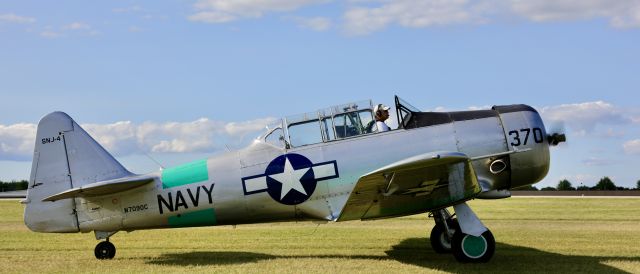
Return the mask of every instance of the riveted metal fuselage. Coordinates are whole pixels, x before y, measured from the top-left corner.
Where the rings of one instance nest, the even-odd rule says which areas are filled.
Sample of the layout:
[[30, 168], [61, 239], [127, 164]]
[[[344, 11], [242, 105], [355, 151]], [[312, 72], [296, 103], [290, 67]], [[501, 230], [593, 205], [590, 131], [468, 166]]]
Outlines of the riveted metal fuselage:
[[[310, 219], [331, 221], [337, 220], [349, 196], [362, 175], [378, 168], [419, 154], [436, 151], [448, 151], [464, 153], [471, 158], [494, 154], [498, 156], [476, 159], [472, 163], [479, 182], [484, 190], [500, 190], [536, 183], [546, 176], [549, 166], [549, 152], [544, 125], [538, 113], [530, 107], [511, 109], [496, 109], [497, 115], [456, 120], [449, 122], [408, 129], [400, 129], [287, 149], [271, 145], [261, 140], [256, 140], [246, 148], [154, 173], [155, 181], [144, 186], [111, 195], [75, 199], [80, 231], [110, 231], [176, 227], [237, 224]], [[270, 165], [278, 158], [290, 161], [282, 155], [299, 154], [311, 162], [307, 167], [315, 172], [315, 187], [302, 190], [307, 196], [304, 201], [283, 202], [278, 194], [273, 192], [268, 176]], [[491, 172], [489, 166], [496, 160], [502, 160], [506, 165], [505, 169], [497, 173]], [[280, 191], [303, 192], [299, 189], [286, 189], [282, 185]], [[510, 151], [523, 151], [518, 153], [503, 154]]]

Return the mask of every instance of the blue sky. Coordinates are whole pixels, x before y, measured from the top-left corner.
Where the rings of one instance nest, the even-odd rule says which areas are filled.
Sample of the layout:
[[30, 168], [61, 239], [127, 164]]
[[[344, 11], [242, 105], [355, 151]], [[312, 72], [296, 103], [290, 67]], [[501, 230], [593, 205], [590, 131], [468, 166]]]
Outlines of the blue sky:
[[593, 185], [603, 176], [611, 176], [616, 184], [631, 187], [640, 179], [640, 76], [640, 1], [571, 0], [501, 1], [430, 0], [426, 1], [196, 0], [190, 1], [3, 1], [0, 5], [0, 175], [0, 180], [28, 179], [36, 125], [40, 117], [56, 109], [69, 113], [134, 172], [149, 172], [158, 168], [144, 153], [169, 166], [242, 146], [272, 119], [366, 98], [391, 105], [395, 93], [424, 110], [459, 110], [503, 104], [524, 103], [538, 108], [549, 128], [564, 123], [570, 143], [552, 150], [551, 172], [538, 186], [554, 185], [563, 177], [575, 184]]

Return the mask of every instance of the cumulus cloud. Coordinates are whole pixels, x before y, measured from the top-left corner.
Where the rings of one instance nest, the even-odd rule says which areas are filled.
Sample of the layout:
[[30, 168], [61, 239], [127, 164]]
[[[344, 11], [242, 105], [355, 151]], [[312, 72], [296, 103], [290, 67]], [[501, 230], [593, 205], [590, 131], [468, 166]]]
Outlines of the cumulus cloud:
[[615, 161], [608, 159], [601, 158], [597, 157], [589, 157], [589, 158], [582, 160], [582, 163], [587, 166], [606, 166], [611, 165], [615, 163]]
[[42, 37], [51, 39], [61, 37], [62, 35], [61, 33], [50, 30], [45, 30], [41, 32], [40, 31], [40, 36]]
[[[226, 144], [241, 145], [248, 135], [257, 134], [268, 124], [274, 122], [275, 118], [265, 118], [241, 122], [234, 122], [228, 123], [203, 118], [190, 122], [167, 122], [163, 123], [147, 122], [136, 124], [130, 121], [122, 121], [109, 124], [83, 124], [82, 127], [106, 149], [110, 152], [118, 156], [152, 152], [163, 153], [208, 152], [214, 152]], [[0, 125], [0, 160], [29, 160], [33, 151], [37, 126], [33, 124]]]
[[49, 26], [45, 26], [43, 30], [38, 34], [42, 37], [51, 39], [63, 37], [68, 37], [74, 35], [78, 35], [95, 36], [100, 33], [90, 25], [86, 23], [82, 22], [73, 22], [66, 25], [59, 27]]
[[593, 132], [598, 125], [621, 125], [633, 123], [635, 118], [631, 116], [628, 112], [609, 103], [602, 101], [591, 102], [557, 105], [559, 106], [544, 107], [541, 111], [541, 113], [547, 123], [552, 124], [563, 123], [569, 128], [579, 133], [585, 134]]
[[609, 20], [612, 26], [624, 28], [629, 27], [640, 27], [640, 2], [633, 0], [621, 0], [617, 1], [599, 0], [556, 0], [534, 1], [519, 1], [511, 0], [514, 13], [535, 22], [554, 21], [585, 20], [595, 18], [604, 18]]
[[640, 154], [640, 139], [634, 139], [636, 140], [631, 140], [624, 143], [623, 146], [625, 153], [630, 154]]
[[532, 1], [510, 0], [501, 1], [495, 0], [480, 0], [476, 1], [464, 0], [427, 0], [419, 1], [403, 0], [393, 1], [379, 0], [377, 1], [354, 1], [352, 6], [344, 13], [345, 29], [349, 34], [366, 34], [383, 29], [390, 25], [417, 28], [457, 24], [470, 24], [491, 22], [506, 18], [520, 18], [524, 20], [535, 22], [547, 22], [603, 19], [608, 20], [611, 26], [619, 28], [631, 28], [640, 27], [640, 2], [636, 0], [620, 0], [616, 1], [598, 0], [542, 0]]
[[[364, 35], [384, 29], [392, 25], [411, 28], [417, 28], [461, 24], [474, 24], [516, 19], [533, 22], [551, 22], [602, 19], [607, 20], [611, 26], [618, 28], [640, 28], [640, 0], [619, 0], [615, 1], [601, 0], [539, 0], [533, 1], [511, 0], [356, 0], [351, 0], [341, 6], [346, 7], [342, 15], [345, 32], [352, 35]], [[333, 2], [329, 0], [197, 0], [194, 5], [195, 12], [187, 17], [190, 21], [209, 23], [223, 23], [250, 18], [258, 18], [268, 13], [292, 12], [306, 6]], [[316, 30], [326, 30], [331, 26], [329, 17], [316, 17], [305, 20], [294, 20], [301, 26]]]
[[223, 23], [245, 18], [257, 18], [262, 16], [267, 13], [274, 12], [286, 12], [295, 10], [308, 5], [325, 2], [327, 0], [198, 0], [194, 5], [197, 12], [187, 18], [192, 21], [211, 23]]
[[313, 30], [316, 31], [325, 31], [331, 28], [332, 24], [332, 22], [330, 18], [324, 17], [314, 17], [310, 18], [298, 17], [294, 17], [293, 19], [300, 27]]
[[0, 14], [0, 22], [12, 23], [21, 24], [25, 24], [32, 23], [36, 22], [36, 19], [31, 17], [21, 16], [11, 13], [7, 13], [9, 14]]
[[0, 125], [0, 160], [24, 160], [29, 158], [33, 152], [33, 148], [35, 143], [36, 129], [36, 125], [34, 124], [18, 123], [20, 124], [8, 125]]
[[111, 10], [115, 13], [132, 13], [139, 12], [143, 11], [143, 8], [137, 5], [132, 6], [119, 8], [115, 8]]
[[422, 1], [401, 0], [397, 1], [384, 1], [382, 5], [378, 7], [352, 7], [344, 13], [345, 28], [348, 33], [358, 35], [367, 34], [382, 29], [391, 24], [396, 24], [405, 27], [411, 27], [415, 28], [424, 27], [472, 22], [474, 17], [469, 4], [467, 0], [430, 0]]
[[64, 25], [64, 29], [71, 30], [90, 30], [91, 28], [92, 27], [88, 24], [81, 22], [74, 22], [65, 26]]

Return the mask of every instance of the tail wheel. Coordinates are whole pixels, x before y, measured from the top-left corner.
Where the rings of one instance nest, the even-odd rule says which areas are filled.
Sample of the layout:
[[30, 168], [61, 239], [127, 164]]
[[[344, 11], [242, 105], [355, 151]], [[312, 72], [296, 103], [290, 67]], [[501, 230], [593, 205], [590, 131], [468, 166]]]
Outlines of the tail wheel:
[[454, 257], [461, 262], [479, 263], [488, 262], [492, 257], [495, 251], [495, 240], [491, 232], [488, 230], [478, 237], [466, 234], [459, 230], [457, 230], [452, 240], [452, 249]]
[[101, 260], [106, 259], [112, 259], [114, 258], [116, 253], [116, 249], [114, 245], [107, 241], [103, 241], [105, 242], [100, 242], [95, 248], [94, 252], [96, 258]]
[[[451, 253], [452, 249], [452, 242], [450, 238], [445, 230], [446, 229], [444, 225], [440, 223], [436, 223], [431, 232], [430, 237], [431, 246], [436, 253]], [[455, 232], [460, 230], [458, 222], [455, 218], [448, 221], [449, 229], [453, 229]]]

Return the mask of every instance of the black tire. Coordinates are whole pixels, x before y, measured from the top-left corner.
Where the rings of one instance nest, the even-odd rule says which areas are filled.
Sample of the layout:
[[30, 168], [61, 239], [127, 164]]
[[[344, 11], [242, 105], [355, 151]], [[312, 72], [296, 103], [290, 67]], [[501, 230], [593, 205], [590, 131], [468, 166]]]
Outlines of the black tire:
[[104, 241], [96, 245], [94, 252], [96, 258], [101, 260], [106, 259], [112, 259], [114, 258], [116, 253], [116, 249], [114, 245], [110, 242]]
[[[447, 237], [444, 225], [436, 223], [431, 232], [430, 237], [430, 242], [433, 249], [436, 253], [451, 253], [452, 249], [451, 240]], [[459, 231], [459, 225], [457, 219], [453, 219], [448, 221], [448, 226], [449, 224], [450, 229], [454, 229], [455, 231]]]
[[495, 240], [490, 230], [485, 231], [481, 236], [477, 237], [465, 234], [460, 230], [457, 230], [452, 240], [452, 251], [454, 256], [459, 262], [474, 263], [484, 263], [489, 261], [495, 253]]

